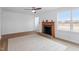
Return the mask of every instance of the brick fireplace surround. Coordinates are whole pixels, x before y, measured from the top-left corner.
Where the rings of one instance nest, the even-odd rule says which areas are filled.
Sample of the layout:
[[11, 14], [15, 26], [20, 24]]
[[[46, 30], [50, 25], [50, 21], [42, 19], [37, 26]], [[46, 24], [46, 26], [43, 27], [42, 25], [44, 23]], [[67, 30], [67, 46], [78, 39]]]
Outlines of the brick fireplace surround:
[[[42, 32], [45, 34], [47, 34], [53, 37], [54, 39], [55, 37], [55, 24], [51, 19], [50, 23], [47, 19], [46, 21], [43, 21], [42, 24]], [[46, 30], [46, 28], [47, 28], [47, 29]], [[47, 32], [46, 33], [46, 31], [47, 31]]]

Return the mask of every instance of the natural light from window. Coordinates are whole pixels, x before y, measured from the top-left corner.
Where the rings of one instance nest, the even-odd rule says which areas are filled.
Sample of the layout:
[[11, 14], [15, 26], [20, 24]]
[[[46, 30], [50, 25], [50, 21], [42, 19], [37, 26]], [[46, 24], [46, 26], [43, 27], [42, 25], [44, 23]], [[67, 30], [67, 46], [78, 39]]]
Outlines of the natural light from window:
[[64, 12], [60, 12], [58, 15], [58, 30], [69, 31], [70, 31], [70, 12], [68, 11], [62, 11]]
[[76, 9], [72, 11], [72, 15], [73, 27], [73, 32], [79, 32], [79, 9]]
[[39, 21], [39, 17], [37, 17], [39, 16], [35, 17], [35, 31], [38, 31]]
[[57, 30], [68, 31], [75, 32], [79, 32], [79, 8], [73, 8], [75, 9], [65, 10], [67, 11], [58, 12], [57, 17], [57, 23], [58, 27], [57, 25]]

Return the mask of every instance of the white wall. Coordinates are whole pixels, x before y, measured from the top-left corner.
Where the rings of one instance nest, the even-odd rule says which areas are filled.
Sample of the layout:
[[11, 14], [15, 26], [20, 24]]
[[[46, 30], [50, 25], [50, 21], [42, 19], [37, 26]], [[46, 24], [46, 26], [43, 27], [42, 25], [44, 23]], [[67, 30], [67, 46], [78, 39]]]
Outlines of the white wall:
[[65, 40], [73, 42], [79, 44], [79, 33], [72, 32], [64, 31], [57, 31], [56, 33], [56, 37], [61, 38]]
[[3, 10], [2, 19], [3, 17], [2, 22], [2, 36], [4, 34], [8, 34], [13, 33], [22, 32], [33, 31], [34, 27], [34, 21], [33, 17], [34, 19], [33, 15], [30, 15], [18, 13], [9, 11]]
[[2, 9], [0, 7], [0, 39], [1, 37], [1, 26], [2, 14]]

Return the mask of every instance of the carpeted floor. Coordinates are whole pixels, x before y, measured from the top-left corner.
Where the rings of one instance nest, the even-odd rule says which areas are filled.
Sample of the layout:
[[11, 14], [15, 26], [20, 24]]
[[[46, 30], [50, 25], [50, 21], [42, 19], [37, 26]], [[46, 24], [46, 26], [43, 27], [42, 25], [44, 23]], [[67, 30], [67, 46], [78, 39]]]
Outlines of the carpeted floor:
[[8, 40], [8, 50], [11, 51], [62, 51], [67, 49], [67, 46], [63, 44], [56, 42], [51, 39], [46, 38], [42, 36], [35, 34], [31, 34], [33, 35], [29, 35], [21, 37], [13, 38]]
[[[53, 40], [44, 36], [41, 36], [35, 33], [33, 34], [24, 36], [10, 39], [5, 39], [7, 40], [3, 39], [5, 40], [1, 40], [0, 49], [0, 51], [8, 51], [6, 50], [11, 51], [62, 51], [60, 50], [64, 51], [62, 50], [69, 51], [79, 51], [79, 45], [63, 40], [59, 39], [53, 39]], [[8, 47], [8, 48], [7, 49], [7, 47]]]

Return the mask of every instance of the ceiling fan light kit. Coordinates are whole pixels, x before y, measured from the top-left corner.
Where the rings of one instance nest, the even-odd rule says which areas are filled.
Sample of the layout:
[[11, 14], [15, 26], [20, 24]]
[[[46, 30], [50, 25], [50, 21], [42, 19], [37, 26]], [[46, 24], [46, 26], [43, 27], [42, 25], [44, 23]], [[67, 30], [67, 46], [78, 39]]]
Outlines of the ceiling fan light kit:
[[36, 13], [36, 9], [37, 10], [43, 9], [41, 8], [32, 7], [32, 9], [23, 9], [26, 10], [32, 10], [33, 13]]
[[33, 10], [31, 11], [34, 13], [37, 11]]

